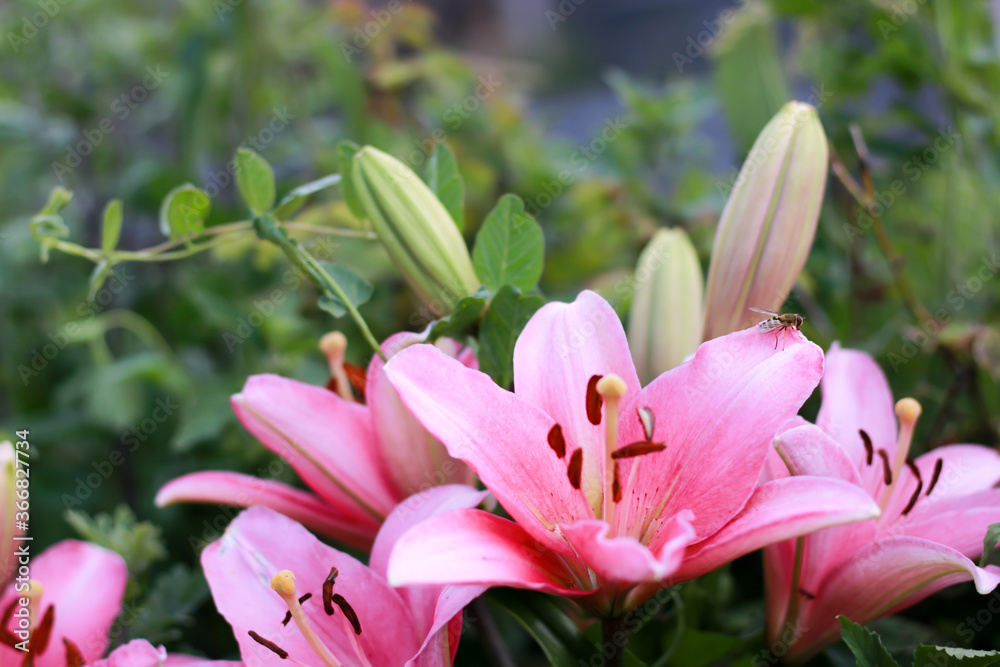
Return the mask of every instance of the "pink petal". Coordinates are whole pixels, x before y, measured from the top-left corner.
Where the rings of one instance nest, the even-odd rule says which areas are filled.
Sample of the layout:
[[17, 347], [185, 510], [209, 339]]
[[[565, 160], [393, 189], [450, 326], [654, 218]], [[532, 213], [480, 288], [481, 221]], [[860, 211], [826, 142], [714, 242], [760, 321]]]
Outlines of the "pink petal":
[[[489, 493], [464, 485], [448, 485], [433, 488], [409, 498], [397, 507], [387, 519], [376, 540], [369, 563], [370, 568], [383, 575], [387, 573], [391, 553], [400, 537], [413, 527], [430, 518], [453, 510], [473, 508], [480, 504]], [[438, 634], [465, 606], [485, 590], [483, 586], [437, 586], [429, 585], [409, 588], [405, 587], [397, 589], [412, 611], [418, 633], [424, 640], [424, 649], [434, 642]], [[456, 644], [459, 637], [455, 636], [451, 644]]]
[[246, 507], [257, 505], [266, 506], [295, 520], [313, 530], [354, 548], [369, 550], [380, 525], [373, 519], [345, 519], [331, 506], [317, 496], [294, 488], [283, 483], [234, 472], [216, 471], [206, 471], [185, 475], [168, 482], [157, 494], [155, 502], [160, 507], [179, 502], [194, 502]]
[[941, 472], [929, 498], [958, 496], [993, 488], [1000, 482], [1000, 453], [993, 449], [979, 445], [965, 444], [957, 444], [937, 448], [917, 458], [916, 462], [925, 484], [925, 492], [931, 481], [937, 460], [942, 460]]
[[[415, 417], [403, 404], [384, 372], [385, 362], [376, 354], [369, 365], [366, 383], [366, 396], [378, 442], [379, 453], [383, 460], [383, 466], [399, 498], [404, 498], [433, 486], [450, 483], [468, 483], [472, 481], [472, 472], [466, 465], [450, 457], [443, 445], [428, 434]], [[389, 359], [404, 348], [423, 342], [423, 335], [412, 333], [398, 333], [386, 340], [381, 347]], [[452, 356], [460, 351], [454, 343], [443, 339], [439, 346], [448, 349]]]
[[[103, 656], [109, 644], [108, 632], [120, 611], [128, 578], [127, 564], [117, 553], [89, 543], [66, 539], [50, 547], [31, 559], [31, 578], [38, 581], [45, 588], [40, 602], [43, 610], [52, 605], [55, 609], [55, 618], [48, 650], [35, 660], [36, 667], [65, 667], [64, 638], [70, 639], [80, 650], [89, 664]], [[0, 650], [0, 663], [19, 664], [24, 653], [3, 646]], [[11, 584], [0, 600], [0, 608], [6, 608], [18, 595]]]
[[695, 540], [695, 534], [690, 522], [694, 515], [688, 510], [670, 518], [662, 532], [667, 538], [656, 554], [633, 537], [609, 537], [610, 526], [602, 520], [585, 520], [561, 528], [563, 532], [580, 556], [599, 577], [607, 581], [633, 583], [658, 582], [669, 577], [677, 571], [683, 561], [687, 547]]
[[265, 507], [254, 507], [243, 512], [231, 523], [223, 536], [202, 552], [201, 560], [216, 606], [233, 628], [244, 662], [278, 667], [289, 664], [256, 643], [247, 633], [252, 630], [286, 650], [292, 658], [306, 664], [316, 664], [318, 660], [293, 622], [281, 625], [288, 607], [270, 587], [271, 576], [286, 568], [295, 574], [298, 594], [313, 593], [313, 598], [302, 605], [313, 628], [328, 648], [340, 661], [355, 665], [354, 652], [348, 641], [349, 625], [338, 610], [331, 619], [323, 611], [322, 586], [332, 566], [339, 570], [334, 589], [347, 600], [358, 616], [362, 629], [358, 641], [373, 665], [402, 665], [416, 653], [420, 644], [410, 613], [403, 600], [382, 577], [350, 556], [324, 545], [299, 524]]
[[393, 586], [424, 584], [476, 584], [486, 586], [509, 586], [569, 595], [581, 592], [581, 586], [567, 566], [569, 561], [537, 541], [518, 524], [481, 510], [457, 510], [433, 517], [417, 525], [399, 539], [389, 561], [388, 577]]
[[[137, 639], [119, 647], [110, 653], [106, 659], [99, 660], [93, 663], [87, 663], [92, 667], [162, 667], [167, 659], [167, 652], [162, 646], [155, 648], [145, 640]], [[53, 648], [62, 651], [61, 645]], [[46, 653], [51, 652], [47, 649]]]
[[273, 375], [256, 375], [248, 379], [242, 392], [232, 397], [233, 408], [243, 425], [267, 447], [293, 466], [306, 484], [346, 517], [382, 521], [400, 499], [388, 485], [380, 467], [376, 437], [372, 427], [368, 410], [365, 406], [345, 401], [329, 390]]
[[603, 494], [603, 466], [606, 456], [604, 422], [594, 426], [587, 418], [586, 405], [588, 382], [592, 376], [615, 373], [625, 381], [628, 391], [621, 401], [622, 406], [639, 391], [640, 386], [620, 319], [605, 299], [590, 291], [584, 291], [570, 304], [552, 302], [544, 306], [532, 317], [516, 342], [513, 359], [515, 391], [519, 397], [539, 407], [561, 426], [569, 453], [578, 448], [583, 450], [583, 487], [593, 507], [599, 508]]
[[1000, 570], [991, 566], [985, 569], [978, 568], [971, 561], [952, 549], [926, 540], [910, 537], [890, 537], [876, 541], [844, 562], [826, 578], [814, 601], [805, 604], [802, 626], [808, 630], [789, 652], [788, 658], [806, 657], [839, 638], [840, 626], [835, 616], [842, 614], [859, 624], [866, 624], [882, 616], [896, 612], [917, 602], [947, 585], [972, 580], [981, 594], [990, 593], [1000, 582]]
[[772, 481], [758, 487], [747, 504], [737, 516], [714, 535], [690, 549], [684, 565], [675, 577], [675, 582], [697, 577], [741, 556], [773, 543], [813, 532], [822, 528], [871, 518], [878, 515], [880, 509], [865, 491], [856, 486], [840, 480], [826, 478], [799, 476]]
[[448, 449], [451, 455], [468, 463], [513, 518], [541, 543], [565, 552], [569, 548], [552, 532], [556, 525], [594, 516], [583, 493], [573, 488], [568, 478], [566, 461], [560, 459], [548, 445], [548, 436], [553, 420], [538, 408], [499, 387], [485, 374], [469, 369], [430, 345], [417, 345], [400, 352], [386, 365], [386, 373], [407, 406]]
[[775, 433], [794, 416], [820, 379], [824, 360], [820, 348], [797, 335], [789, 336], [786, 347], [775, 349], [772, 337], [753, 328], [703, 343], [691, 360], [661, 375], [630, 402], [622, 414], [620, 444], [644, 439], [636, 409], [648, 406], [657, 418], [653, 440], [667, 444], [664, 451], [634, 459], [635, 463], [623, 467], [623, 480], [632, 477], [631, 465], [638, 465], [635, 484], [629, 484], [617, 515], [628, 527], [618, 532], [636, 535], [653, 549], [657, 548], [656, 519], [690, 509], [695, 515], [692, 523], [700, 540], [712, 535], [744, 506], [758, 481]]
[[[850, 460], [860, 469], [867, 456], [859, 431], [864, 429], [872, 440], [874, 449], [884, 448], [892, 461], [896, 447], [897, 430], [892, 393], [881, 369], [872, 357], [861, 351], [840, 348], [835, 342], [826, 356], [826, 366], [821, 385], [823, 400], [817, 419], [817, 425], [825, 431], [848, 452]], [[873, 474], [877, 477], [881, 471], [875, 469]]]
[[244, 663], [237, 661], [222, 661], [212, 660], [204, 658], [179, 654], [169, 654], [163, 667], [244, 667]]
[[893, 528], [908, 536], [918, 537], [946, 545], [970, 558], [976, 558], [982, 553], [984, 537], [989, 526], [1000, 521], [1000, 488], [972, 493], [964, 496], [921, 497], [908, 516], [901, 518]]

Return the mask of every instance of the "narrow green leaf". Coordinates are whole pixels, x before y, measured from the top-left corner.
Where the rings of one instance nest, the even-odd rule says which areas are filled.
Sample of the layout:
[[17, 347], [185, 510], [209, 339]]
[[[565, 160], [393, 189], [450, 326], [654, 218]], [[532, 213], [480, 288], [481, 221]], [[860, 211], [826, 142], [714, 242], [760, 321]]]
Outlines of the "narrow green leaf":
[[982, 651], [936, 646], [921, 645], [915, 651], [913, 667], [987, 667], [1000, 664], [1000, 651]]
[[255, 215], [259, 215], [269, 210], [275, 202], [275, 181], [272, 168], [265, 159], [255, 152], [242, 146], [237, 152], [236, 163], [236, 174], [238, 187], [245, 202]]
[[522, 295], [516, 287], [507, 284], [493, 297], [480, 328], [480, 347], [479, 360], [481, 370], [489, 375], [502, 387], [509, 387], [513, 381], [512, 363], [514, 344], [529, 319], [546, 302], [543, 297], [536, 295]]
[[364, 220], [366, 216], [355, 191], [353, 182], [351, 180], [351, 168], [355, 154], [361, 149], [358, 145], [350, 141], [342, 141], [338, 146], [338, 155], [340, 163], [341, 173], [343, 177], [341, 188], [343, 197], [350, 211], [359, 219]]
[[299, 186], [288, 193], [280, 200], [273, 213], [275, 219], [283, 221], [288, 219], [303, 206], [310, 195], [337, 184], [341, 181], [341, 174], [332, 174]]
[[465, 187], [457, 166], [457, 162], [451, 149], [444, 142], [438, 142], [429, 156], [421, 173], [421, 177], [444, 206], [461, 231], [464, 226], [464, 205]]
[[488, 290], [496, 291], [505, 285], [512, 285], [522, 291], [532, 290], [541, 277], [544, 259], [544, 237], [540, 227], [533, 219], [526, 215], [523, 201], [517, 196], [508, 194], [503, 196], [485, 220], [477, 236], [473, 254], [473, 263], [477, 276]]
[[102, 251], [107, 254], [114, 250], [118, 243], [122, 227], [123, 217], [123, 206], [121, 200], [116, 199], [110, 201], [106, 206], [103, 216], [102, 237]]
[[554, 667], [577, 667], [580, 663], [585, 664], [597, 654], [597, 648], [591, 644], [581, 632], [578, 626], [563, 612], [552, 598], [540, 594], [523, 591], [496, 589], [489, 593], [489, 600], [497, 603], [513, 617], [531, 636], [543, 651], [550, 664]]
[[885, 648], [878, 634], [862, 626], [851, 621], [845, 616], [838, 616], [841, 622], [843, 639], [856, 658], [856, 667], [899, 667]]
[[204, 222], [211, 209], [211, 200], [205, 192], [191, 184], [187, 183], [177, 187], [169, 193], [162, 203], [160, 211], [160, 228], [162, 233], [173, 239], [201, 233], [204, 229]]
[[989, 526], [984, 539], [983, 552], [979, 563], [980, 567], [984, 567], [988, 564], [989, 560], [997, 546], [998, 541], [1000, 541], [1000, 523], [994, 523]]
[[112, 266], [107, 259], [102, 259], [95, 267], [90, 276], [89, 283], [88, 299], [93, 300], [111, 272]]
[[487, 296], [483, 291], [473, 295], [462, 298], [449, 315], [435, 322], [428, 333], [428, 341], [433, 341], [441, 337], [448, 337], [460, 340], [465, 334], [480, 318], [486, 306]]
[[[323, 267], [330, 276], [340, 287], [349, 301], [356, 307], [364, 303], [372, 296], [373, 286], [361, 276], [343, 265], [332, 263], [321, 263]], [[319, 298], [318, 306], [338, 319], [348, 312], [346, 306], [342, 300], [333, 294], [325, 294]]]

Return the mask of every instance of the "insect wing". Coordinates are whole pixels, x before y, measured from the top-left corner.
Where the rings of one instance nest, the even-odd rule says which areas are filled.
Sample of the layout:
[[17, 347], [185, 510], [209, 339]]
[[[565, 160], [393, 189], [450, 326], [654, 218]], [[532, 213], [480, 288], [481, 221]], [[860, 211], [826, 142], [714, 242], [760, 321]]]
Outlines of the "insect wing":
[[762, 314], [772, 317], [780, 317], [780, 314], [778, 313], [754, 307], [749, 307], [749, 310]]
[[778, 317], [773, 317], [760, 323], [758, 326], [759, 331], [766, 333], [789, 325]]

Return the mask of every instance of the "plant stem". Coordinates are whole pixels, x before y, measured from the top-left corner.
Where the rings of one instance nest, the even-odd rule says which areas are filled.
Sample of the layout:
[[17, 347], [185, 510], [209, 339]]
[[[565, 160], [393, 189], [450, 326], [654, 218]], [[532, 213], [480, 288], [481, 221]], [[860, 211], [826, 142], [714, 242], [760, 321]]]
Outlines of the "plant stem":
[[378, 342], [354, 304], [348, 298], [341, 287], [318, 262], [279, 226], [270, 214], [265, 214], [255, 219], [254, 226], [259, 237], [280, 247], [294, 264], [312, 278], [323, 291], [338, 298], [344, 305], [360, 329], [362, 334], [373, 349], [383, 360], [388, 360]]
[[470, 603], [470, 610], [477, 623], [475, 627], [480, 639], [488, 650], [488, 658], [494, 667], [517, 667], [510, 653], [487, 605], [484, 598], [480, 597]]
[[626, 642], [622, 642], [619, 646], [620, 634], [627, 634], [625, 627], [625, 617], [616, 617], [614, 618], [606, 618], [601, 621], [602, 637], [602, 651], [604, 646], [610, 644], [613, 648], [613, 652], [605, 664], [609, 667], [623, 667]]

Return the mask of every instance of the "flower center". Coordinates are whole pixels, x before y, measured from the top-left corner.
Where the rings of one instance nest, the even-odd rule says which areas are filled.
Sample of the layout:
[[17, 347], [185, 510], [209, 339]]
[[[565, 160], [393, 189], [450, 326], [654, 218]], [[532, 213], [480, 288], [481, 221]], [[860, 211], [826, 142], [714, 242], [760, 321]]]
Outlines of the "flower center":
[[[282, 623], [286, 624], [293, 619], [306, 642], [325, 667], [343, 667], [317, 634], [302, 608], [302, 604], [313, 596], [310, 592], [300, 597], [297, 594], [294, 573], [288, 570], [282, 570], [272, 577], [271, 587], [281, 597], [288, 607], [288, 612]], [[325, 613], [329, 616], [338, 616], [338, 620], [354, 651], [356, 656], [363, 667], [372, 667], [357, 639], [361, 633], [361, 627], [357, 615], [344, 597], [333, 592], [337, 574], [337, 568], [332, 568], [323, 585], [323, 604]], [[275, 643], [252, 631], [248, 634], [258, 643], [272, 651], [282, 659], [291, 659], [293, 663], [303, 664]], [[340, 608], [342, 614], [336, 615], [334, 605]]]
[[[21, 595], [14, 598], [4, 610], [0, 622], [0, 644], [26, 651], [25, 665], [34, 664], [34, 658], [43, 654], [47, 647], [54, 622], [54, 605], [48, 605], [43, 614], [39, 614], [44, 588], [39, 581], [32, 579], [27, 582], [26, 589], [17, 589]], [[67, 664], [72, 667], [70, 646], [67, 646]], [[15, 612], [16, 607], [26, 609], [26, 616]], [[13, 618], [17, 619], [11, 628], [10, 623]], [[22, 604], [23, 599], [27, 599], [27, 605]], [[77, 647], [71, 646], [78, 653]]]
[[901, 473], [904, 466], [909, 467], [915, 474], [918, 482], [918, 486], [906, 508], [904, 514], [911, 510], [923, 487], [923, 482], [916, 467], [908, 457], [917, 420], [921, 413], [922, 409], [918, 401], [912, 398], [903, 398], [896, 403], [895, 411], [899, 420], [899, 432], [896, 451], [891, 465], [885, 451], [881, 449], [877, 451], [882, 459], [884, 470], [884, 488], [879, 501], [879, 506], [884, 512], [892, 495], [893, 489], [892, 485], [894, 480], [898, 482], [901, 478]]

